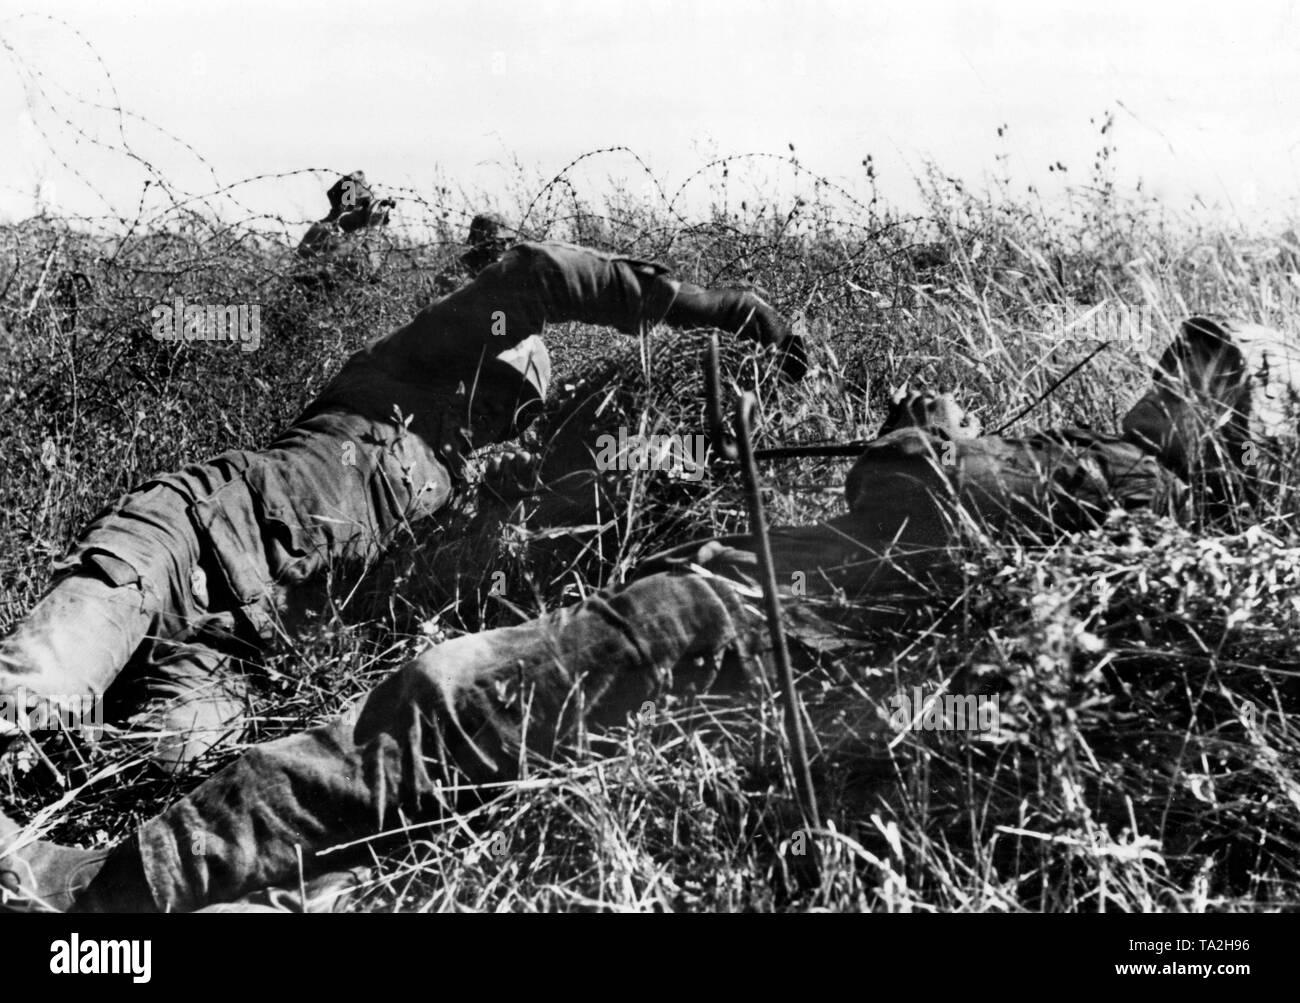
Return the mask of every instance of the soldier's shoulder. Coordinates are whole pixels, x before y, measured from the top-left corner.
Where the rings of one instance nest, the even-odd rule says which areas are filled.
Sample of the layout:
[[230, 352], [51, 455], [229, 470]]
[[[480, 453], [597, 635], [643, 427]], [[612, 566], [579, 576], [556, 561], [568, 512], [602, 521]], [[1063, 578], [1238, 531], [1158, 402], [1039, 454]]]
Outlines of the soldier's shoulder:
[[298, 257], [309, 258], [327, 253], [336, 248], [340, 242], [340, 237], [336, 225], [331, 222], [319, 221], [312, 224], [298, 245], [297, 251]]
[[564, 241], [547, 240], [543, 241], [522, 241], [513, 245], [505, 254], [525, 258], [543, 258], [562, 263], [596, 262], [615, 263], [626, 263], [638, 268], [648, 269], [660, 274], [666, 273], [670, 270], [660, 263], [624, 254], [612, 252]]
[[556, 241], [519, 241], [509, 246], [501, 255], [499, 264], [510, 265], [560, 262], [573, 256], [570, 246]]

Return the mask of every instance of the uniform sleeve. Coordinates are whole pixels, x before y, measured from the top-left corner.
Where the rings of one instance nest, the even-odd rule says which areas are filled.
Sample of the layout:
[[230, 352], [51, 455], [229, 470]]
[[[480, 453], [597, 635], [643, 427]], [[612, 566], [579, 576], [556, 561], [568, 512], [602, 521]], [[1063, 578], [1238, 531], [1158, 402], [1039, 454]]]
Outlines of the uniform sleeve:
[[607, 326], [632, 336], [643, 326], [664, 322], [677, 327], [711, 326], [773, 345], [789, 339], [789, 329], [766, 303], [752, 293], [735, 291], [712, 292], [674, 280], [663, 266], [560, 243], [522, 243], [511, 248], [500, 261], [481, 272], [475, 280], [423, 311], [410, 325], [386, 339], [387, 346], [417, 364], [432, 364], [453, 356], [469, 360], [509, 348], [553, 323], [576, 322]]
[[336, 228], [331, 222], [319, 221], [312, 225], [302, 239], [296, 251], [298, 257], [302, 259], [312, 259], [328, 253], [336, 249], [340, 241]]
[[876, 533], [887, 536], [909, 524], [909, 532], [922, 528], [938, 542], [946, 539], [957, 501], [982, 525], [1015, 531], [1025, 529], [1048, 534], [1091, 528], [1115, 508], [1177, 511], [1183, 497], [1179, 481], [1153, 458], [1132, 444], [1091, 432], [1067, 430], [1018, 440], [994, 436], [949, 440], [916, 428], [903, 428], [870, 443], [849, 473], [845, 486], [851, 512]]

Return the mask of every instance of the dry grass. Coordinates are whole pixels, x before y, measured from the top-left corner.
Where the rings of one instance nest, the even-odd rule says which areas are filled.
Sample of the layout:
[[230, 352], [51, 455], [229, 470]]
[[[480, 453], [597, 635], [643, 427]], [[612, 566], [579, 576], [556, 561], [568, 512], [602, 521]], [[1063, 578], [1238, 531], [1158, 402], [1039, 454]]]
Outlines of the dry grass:
[[[815, 835], [821, 876], [808, 883], [771, 699], [668, 702], [649, 720], [589, 738], [560, 763], [533, 763], [528, 777], [465, 816], [411, 824], [373, 849], [381, 868], [360, 907], [411, 910], [1205, 910], [1291, 907], [1300, 902], [1295, 669], [1300, 628], [1300, 552], [1292, 537], [1291, 446], [1267, 467], [1259, 496], [1212, 530], [1136, 516], [1045, 546], [1005, 539], [969, 551], [967, 587], [934, 600], [929, 630], [903, 638], [869, 636], [803, 679], [826, 831]], [[599, 213], [553, 184], [531, 202], [530, 231], [662, 258], [704, 284], [752, 280], [810, 327], [816, 368], [798, 388], [763, 387], [762, 444], [869, 437], [891, 389], [905, 381], [953, 390], [992, 427], [1023, 410], [1097, 347], [1085, 326], [1063, 333], [1059, 315], [1119, 301], [1145, 309], [1161, 348], [1183, 315], [1205, 310], [1288, 327], [1294, 263], [1290, 250], [1243, 233], [1205, 232], [1109, 185], [1105, 151], [1093, 183], [1059, 211], [1005, 189], [978, 195], [934, 171], [925, 220], [904, 219], [826, 188], [799, 206], [741, 204], [715, 168], [713, 214], [687, 222], [672, 207], [617, 194]], [[448, 246], [398, 233], [401, 255], [379, 281], [312, 301], [284, 280], [285, 249], [209, 218], [174, 217], [124, 240], [88, 236], [65, 220], [39, 219], [0, 230], [4, 274], [0, 438], [7, 444], [0, 493], [0, 620], [12, 624], [44, 587], [49, 563], [104, 501], [155, 472], [222, 450], [265, 442], [360, 342], [401, 322], [417, 304], [419, 272], [448, 258]], [[618, 484], [607, 531], [566, 550], [502, 527], [472, 496], [364, 580], [335, 579], [329, 604], [268, 663], [248, 741], [264, 741], [324, 719], [430, 639], [501, 623], [623, 579], [642, 557], [668, 544], [742, 526], [740, 483], [722, 468], [695, 486], [631, 476]], [[571, 383], [613, 353], [619, 373], [602, 421], [691, 433], [705, 431], [696, 338], [681, 334], [611, 347], [603, 333], [557, 328], [549, 338]], [[55, 832], [80, 841], [120, 836], [233, 754], [215, 755], [188, 776], [161, 782], [123, 750], [101, 749], [81, 774], [121, 770], [72, 798]], [[1129, 346], [1111, 345], [1009, 431], [1083, 422], [1110, 429], [1144, 383], [1152, 359]], [[148, 338], [148, 307], [178, 291], [194, 300], [263, 304], [263, 348], [256, 353], [157, 344]], [[889, 698], [912, 685], [998, 695], [1005, 727], [997, 742], [965, 732], [891, 732]], [[839, 509], [844, 464], [799, 460], [768, 466], [772, 521], [805, 524]], [[72, 326], [57, 296], [57, 276], [75, 268], [91, 279]], [[5, 793], [30, 815], [44, 800], [11, 765]], [[947, 263], [918, 274], [910, 249], [923, 242], [944, 247]], [[726, 368], [754, 383], [754, 359], [735, 350]], [[495, 571], [505, 573], [506, 595], [489, 594]], [[54, 247], [52, 278], [39, 279]]]

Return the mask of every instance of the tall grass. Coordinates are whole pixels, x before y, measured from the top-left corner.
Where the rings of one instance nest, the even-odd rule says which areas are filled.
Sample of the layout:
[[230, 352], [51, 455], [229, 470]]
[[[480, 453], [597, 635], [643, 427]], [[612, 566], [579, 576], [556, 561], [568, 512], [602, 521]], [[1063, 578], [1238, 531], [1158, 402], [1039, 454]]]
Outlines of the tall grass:
[[[802, 833], [770, 696], [666, 701], [651, 718], [595, 735], [464, 816], [410, 824], [371, 847], [377, 867], [359, 909], [1096, 910], [1277, 909], [1297, 905], [1296, 663], [1300, 552], [1291, 534], [1293, 443], [1285, 444], [1257, 497], [1215, 528], [1136, 514], [1050, 542], [996, 537], [968, 550], [964, 588], [935, 598], [922, 630], [855, 637], [802, 675], [825, 830]], [[813, 197], [778, 205], [735, 190], [741, 157], [701, 171], [712, 208], [690, 220], [665, 191], [586, 197], [563, 175], [539, 190], [524, 183], [515, 213], [528, 236], [565, 238], [662, 260], [701, 284], [752, 283], [808, 328], [815, 368], [797, 388], [760, 380], [754, 357], [729, 348], [726, 371], [762, 389], [760, 444], [870, 437], [899, 384], [951, 390], [991, 428], [1023, 412], [1007, 434], [1064, 424], [1113, 429], [1183, 316], [1205, 310], [1288, 327], [1296, 251], [1256, 235], [1205, 229], [1109, 182], [1106, 139], [1093, 178], [1068, 204], [1050, 207], [1005, 185], [978, 192], [934, 169], [921, 181], [929, 210], [911, 219], [817, 181]], [[476, 206], [439, 212], [441, 233], [394, 231], [388, 264], [373, 281], [310, 297], [286, 279], [290, 253], [268, 235], [189, 212], [127, 235], [90, 235], [66, 219], [38, 218], [0, 230], [0, 253], [14, 266], [0, 283], [4, 472], [0, 487], [0, 621], [12, 625], [46, 585], [50, 563], [103, 503], [151, 474], [232, 447], [257, 447], [287, 423], [352, 349], [402, 322], [426, 297], [424, 280], [455, 253], [450, 227]], [[427, 642], [504, 623], [624, 580], [645, 556], [672, 543], [742, 528], [744, 505], [735, 474], [719, 467], [698, 485], [630, 475], [608, 481], [599, 528], [531, 532], [469, 488], [443, 518], [365, 578], [334, 577], [319, 608], [268, 660], [246, 742], [261, 742], [325, 719]], [[550, 331], [562, 390], [529, 442], [542, 447], [562, 427], [705, 432], [697, 336], [657, 333], [644, 343], [568, 325]], [[80, 791], [57, 820], [54, 835], [83, 842], [120, 836], [235, 753], [223, 750], [178, 779], [154, 777], [127, 746], [107, 742], [68, 775], [76, 783], [110, 768], [121, 771]], [[260, 302], [264, 344], [258, 352], [156, 343], [148, 337], [150, 307], [177, 294], [208, 302]], [[997, 695], [1005, 727], [998, 736], [890, 729], [891, 699], [913, 688]], [[843, 463], [797, 459], [769, 465], [765, 492], [771, 521], [800, 525], [842, 510]], [[1087, 312], [1139, 307], [1155, 338], [1099, 348]], [[43, 801], [30, 759], [6, 763], [5, 795], [31, 815]], [[809, 883], [800, 850], [819, 856], [818, 880]]]

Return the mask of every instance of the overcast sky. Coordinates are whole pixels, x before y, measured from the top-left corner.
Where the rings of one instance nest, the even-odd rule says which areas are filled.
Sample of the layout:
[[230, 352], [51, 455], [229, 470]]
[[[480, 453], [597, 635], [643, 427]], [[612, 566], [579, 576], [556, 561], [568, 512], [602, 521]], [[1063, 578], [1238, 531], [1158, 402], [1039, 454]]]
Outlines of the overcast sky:
[[[619, 144], [633, 148], [671, 189], [714, 155], [797, 150], [803, 164], [864, 194], [862, 158], [875, 157], [885, 198], [905, 206], [915, 203], [913, 176], [926, 158], [971, 181], [1008, 170], [1016, 184], [1057, 191], [1060, 177], [1046, 168], [1060, 160], [1070, 181], [1083, 183], [1101, 139], [1090, 120], [1113, 108], [1120, 176], [1142, 179], [1179, 209], [1201, 200], [1228, 214], [1278, 223], [1295, 214], [1300, 112], [1300, 13], [1293, 2], [999, 2], [783, 0], [386, 0], [353, 4], [231, 0], [188, 2], [5, 0], [0, 9], [0, 120], [10, 134], [0, 145], [0, 216], [28, 214], [39, 180], [57, 203], [77, 212], [104, 212], [104, 205], [68, 167], [85, 173], [117, 213], [132, 215], [146, 172], [119, 154], [118, 119], [94, 108], [96, 102], [143, 116], [177, 139], [128, 118], [122, 126], [133, 149], [181, 185], [210, 191], [215, 184], [180, 140], [206, 157], [221, 182], [312, 168], [365, 169], [371, 178], [426, 190], [436, 182], [504, 193], [519, 164], [547, 178], [583, 152]], [[321, 215], [321, 179], [301, 175], [247, 186], [244, 204], [301, 219]], [[592, 190], [611, 177], [639, 178], [631, 158], [612, 155], [589, 162], [576, 178]], [[64, 117], [115, 149], [97, 152], [89, 138], [74, 146]], [[56, 139], [56, 153], [48, 151], [41, 129]]]

